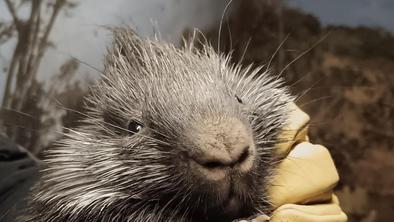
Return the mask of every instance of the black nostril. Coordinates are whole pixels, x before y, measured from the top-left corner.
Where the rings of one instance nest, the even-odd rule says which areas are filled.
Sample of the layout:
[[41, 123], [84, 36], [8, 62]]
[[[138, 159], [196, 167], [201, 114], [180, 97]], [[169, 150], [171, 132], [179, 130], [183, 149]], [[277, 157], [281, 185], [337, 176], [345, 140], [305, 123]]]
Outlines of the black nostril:
[[224, 167], [229, 166], [233, 167], [234, 165], [239, 164], [243, 162], [248, 158], [249, 154], [249, 146], [247, 146], [241, 154], [238, 159], [233, 162], [229, 163], [223, 163], [219, 161], [209, 161], [202, 164], [200, 164], [207, 168], [211, 169]]
[[249, 146], [247, 146], [242, 153], [239, 158], [237, 162], [240, 163], [244, 162], [247, 158], [249, 155]]
[[217, 161], [209, 161], [211, 162], [207, 162], [202, 165], [207, 168], [212, 168], [210, 169], [214, 168], [217, 168], [222, 167], [225, 165]]

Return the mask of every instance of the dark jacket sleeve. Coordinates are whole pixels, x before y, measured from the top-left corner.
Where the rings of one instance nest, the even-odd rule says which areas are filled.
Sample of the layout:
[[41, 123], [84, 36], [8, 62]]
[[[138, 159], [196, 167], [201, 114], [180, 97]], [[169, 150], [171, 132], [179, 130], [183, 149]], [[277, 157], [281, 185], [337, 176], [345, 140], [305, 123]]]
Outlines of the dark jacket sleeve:
[[38, 176], [38, 171], [37, 162], [30, 157], [25, 151], [10, 140], [0, 134], [0, 222], [10, 222], [14, 220], [23, 209], [25, 202], [25, 198]]

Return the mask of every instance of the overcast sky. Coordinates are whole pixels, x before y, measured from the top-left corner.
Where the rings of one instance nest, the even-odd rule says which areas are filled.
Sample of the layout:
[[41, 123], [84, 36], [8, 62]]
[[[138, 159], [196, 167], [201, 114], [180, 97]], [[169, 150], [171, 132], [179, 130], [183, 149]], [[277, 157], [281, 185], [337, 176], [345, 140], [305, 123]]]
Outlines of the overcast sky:
[[317, 15], [323, 24], [336, 24], [354, 26], [362, 25], [383, 27], [390, 31], [394, 31], [394, 0], [286, 0], [290, 6], [297, 7], [310, 13]]
[[[57, 71], [62, 63], [71, 56], [76, 57], [85, 62], [100, 69], [105, 48], [109, 44], [111, 35], [103, 26], [110, 26], [127, 24], [137, 29], [140, 34], [151, 36], [154, 22], [162, 34], [163, 39], [177, 43], [181, 32], [187, 27], [196, 27], [203, 28], [217, 23], [228, 0], [99, 0], [84, 0], [79, 2], [78, 6], [70, 11], [70, 15], [61, 14], [56, 22], [50, 38], [57, 48], [48, 50], [40, 67], [39, 78], [44, 79]], [[341, 24], [353, 26], [361, 25], [382, 26], [389, 30], [394, 30], [394, 0], [287, 0], [288, 4], [314, 14], [319, 17], [323, 24]], [[0, 47], [0, 99], [2, 95], [5, 81], [5, 75], [2, 70], [9, 61], [14, 45], [13, 41]], [[3, 1], [0, 1], [0, 20], [7, 20], [11, 18]], [[79, 71], [79, 75], [83, 76], [88, 72], [92, 75], [98, 75], [93, 70], [82, 66]]]

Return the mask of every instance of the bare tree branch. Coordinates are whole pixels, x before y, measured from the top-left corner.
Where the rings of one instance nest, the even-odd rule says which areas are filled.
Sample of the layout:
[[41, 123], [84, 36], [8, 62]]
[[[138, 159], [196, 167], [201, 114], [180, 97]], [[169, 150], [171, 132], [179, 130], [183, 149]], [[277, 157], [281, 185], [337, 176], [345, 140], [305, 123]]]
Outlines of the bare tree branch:
[[13, 23], [8, 25], [3, 25], [6, 27], [2, 27], [1, 31], [0, 32], [0, 45], [4, 43], [9, 39], [10, 39], [12, 35], [15, 28], [15, 24]]
[[28, 78], [26, 80], [20, 89], [19, 93], [18, 97], [17, 95], [18, 100], [15, 106], [16, 111], [17, 110], [21, 110], [22, 107], [26, 99], [26, 95], [28, 91], [30, 85], [33, 80], [36, 76], [41, 60], [48, 45], [48, 40], [49, 34], [53, 26], [57, 16], [60, 11], [64, 5], [66, 1], [67, 0], [57, 0], [54, 6], [53, 7], [53, 11], [47, 26], [46, 27], [44, 31], [44, 33], [41, 39], [40, 38], [40, 43], [38, 47], [38, 54], [34, 63], [34, 67], [28, 67], [31, 68], [30, 71], [29, 75], [25, 76]]
[[11, 87], [12, 81], [14, 77], [14, 71], [17, 64], [17, 62], [19, 59], [19, 54], [20, 56], [19, 50], [16, 49], [13, 54], [9, 69], [8, 70], [5, 88], [3, 96], [2, 107], [4, 108], [8, 108], [10, 107], [11, 99]]
[[37, 1], [37, 5], [34, 11], [31, 16], [30, 28], [31, 44], [30, 42], [31, 47], [29, 47], [29, 51], [25, 54], [28, 54], [28, 59], [26, 68], [25, 73], [31, 73], [31, 68], [33, 65], [37, 57], [38, 51], [40, 50], [38, 42], [39, 42], [39, 37], [41, 20], [41, 7], [39, 1]]
[[[32, 104], [31, 99], [28, 95], [35, 93], [40, 96], [48, 95], [42, 87], [42, 83], [39, 83], [36, 78], [42, 59], [49, 45], [49, 37], [58, 15], [64, 8], [72, 7], [76, 4], [67, 3], [68, 0], [36, 0], [22, 1], [28, 3], [30, 8], [30, 13], [27, 19], [18, 17], [15, 0], [6, 0], [9, 11], [13, 18], [9, 25], [0, 24], [0, 41], [3, 42], [11, 38], [15, 32], [17, 40], [13, 55], [7, 71], [6, 83], [3, 100], [1, 103], [3, 109], [11, 109], [16, 112], [40, 112], [41, 109]], [[17, 141], [22, 143], [32, 150], [40, 150], [42, 135], [37, 132], [32, 133], [16, 126], [6, 126], [5, 129], [10, 137]], [[44, 6], [48, 5], [51, 9], [48, 16], [42, 16]], [[40, 122], [34, 122], [37, 127], [41, 127]], [[0, 128], [3, 124], [0, 118]]]
[[66, 0], [57, 0], [54, 6], [54, 10], [52, 14], [49, 22], [45, 29], [43, 37], [42, 37], [40, 46], [41, 52], [40, 54], [43, 54], [47, 46], [49, 34], [52, 29], [53, 26], [56, 18], [58, 14], [66, 2]]
[[13, 4], [10, 0], [5, 0], [10, 13], [13, 18], [15, 24], [18, 30], [21, 26], [21, 22], [18, 17], [17, 13]]

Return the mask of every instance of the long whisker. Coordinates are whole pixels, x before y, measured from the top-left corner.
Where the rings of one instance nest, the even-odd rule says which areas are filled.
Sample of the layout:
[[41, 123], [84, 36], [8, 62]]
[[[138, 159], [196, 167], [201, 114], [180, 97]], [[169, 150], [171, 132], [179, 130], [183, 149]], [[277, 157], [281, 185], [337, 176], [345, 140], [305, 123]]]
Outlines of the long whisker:
[[231, 30], [228, 22], [228, 19], [226, 19], [226, 23], [228, 31], [230, 44], [230, 52], [233, 48], [233, 42]]
[[311, 72], [309, 72], [305, 74], [300, 78], [290, 85], [289, 84], [289, 88], [293, 87], [294, 86], [305, 79], [307, 79], [305, 78], [309, 76], [313, 73]]
[[278, 75], [277, 78], [278, 79], [282, 76], [283, 72], [287, 70], [291, 65], [297, 61], [302, 57], [308, 53], [318, 45], [326, 39], [331, 32], [329, 32], [326, 34], [320, 39], [315, 43], [308, 49], [303, 52], [290, 62], [284, 67]]
[[19, 111], [15, 109], [9, 108], [0, 108], [3, 110], [14, 112], [19, 114], [32, 118], [36, 118], [32, 116], [32, 115], [25, 112]]
[[78, 58], [74, 56], [70, 55], [70, 57], [74, 59], [80, 63], [90, 68], [103, 75], [105, 75], [103, 71], [100, 70], [92, 65], [88, 64], [90, 63], [85, 62]]
[[252, 39], [252, 37], [249, 37], [249, 38], [244, 49], [241, 57], [239, 61], [241, 62], [239, 62], [241, 65], [245, 57], [247, 50]]
[[[16, 124], [12, 124], [12, 125], [5, 123], [5, 125], [15, 127], [21, 129], [27, 130], [29, 131], [41, 133], [46, 131], [46, 129], [35, 129], [20, 125]], [[56, 133], [65, 136], [63, 135], [67, 135], [63, 132], [59, 131], [53, 131]]]
[[[90, 118], [93, 117], [85, 113], [83, 113], [79, 111], [68, 108], [64, 106], [59, 102], [61, 101], [55, 100], [60, 104], [59, 108], [64, 109], [64, 110], [76, 113], [87, 118]], [[146, 128], [168, 139], [169, 137], [169, 136], [152, 128], [150, 128], [146, 126], [143, 126]], [[132, 132], [122, 127], [117, 126], [113, 124], [107, 123], [106, 124], [116, 128], [124, 131], [128, 133]]]
[[314, 99], [302, 104], [297, 105], [301, 108], [305, 107], [307, 105], [313, 104], [313, 103], [321, 101], [326, 99], [333, 98], [333, 96], [322, 96], [322, 97]]
[[73, 59], [79, 63], [84, 65], [97, 72], [100, 74], [104, 75], [103, 71], [102, 71], [90, 64], [78, 58], [77, 57], [63, 51], [58, 49], [55, 49], [56, 52], [65, 56], [67, 56]]
[[225, 15], [227, 11], [233, 0], [230, 0], [226, 5], [223, 12], [221, 16], [221, 18], [219, 26], [218, 34], [218, 38], [217, 41], [218, 39], [217, 48], [219, 54], [220, 52], [220, 44], [222, 28]]
[[[150, 136], [139, 133], [138, 134], [139, 136], [151, 139], [152, 140], [164, 145], [171, 145], [171, 144], [156, 138], [150, 137]], [[124, 128], [118, 126], [107, 122], [105, 124], [124, 131], [128, 133], [134, 133], [134, 132]], [[97, 124], [100, 126], [105, 130], [108, 130], [108, 128], [107, 128], [102, 124]]]
[[295, 100], [296, 103], [298, 101], [302, 98], [313, 89], [314, 89], [314, 87], [321, 81], [319, 80], [317, 81], [313, 84], [312, 85], [312, 86], [305, 90], [299, 95], [297, 97]]
[[276, 55], [282, 47], [284, 44], [288, 39], [290, 35], [290, 34], [291, 33], [287, 34], [285, 38], [282, 41], [275, 51], [273, 55], [271, 57], [267, 65], [266, 70], [267, 72], [273, 60]]
[[[76, 110], [75, 110], [62, 106], [59, 107], [62, 108], [62, 109], [76, 113], [88, 118], [92, 118], [89, 115]], [[107, 122], [104, 124], [115, 128], [126, 132], [129, 133], [133, 133], [133, 132], [129, 130], [119, 126]], [[160, 140], [159, 139], [147, 136], [148, 135], [139, 134], [140, 136], [148, 138], [153, 140], [161, 144], [167, 145], [171, 145], [170, 144], [164, 141]], [[110, 131], [107, 127], [102, 124], [97, 124], [105, 130], [108, 131]], [[168, 138], [168, 136], [159, 132], [155, 132], [166, 138]], [[71, 129], [72, 128], [63, 127], [65, 129], [70, 130], [74, 132], [77, 132]], [[147, 128], [153, 131], [154, 131], [153, 129], [149, 128]], [[59, 103], [61, 104], [60, 101]]]

